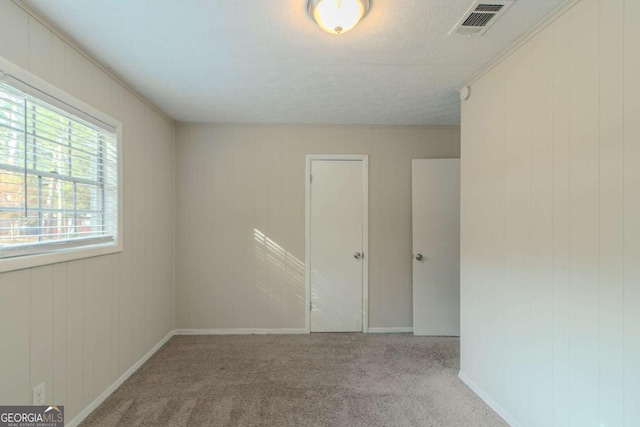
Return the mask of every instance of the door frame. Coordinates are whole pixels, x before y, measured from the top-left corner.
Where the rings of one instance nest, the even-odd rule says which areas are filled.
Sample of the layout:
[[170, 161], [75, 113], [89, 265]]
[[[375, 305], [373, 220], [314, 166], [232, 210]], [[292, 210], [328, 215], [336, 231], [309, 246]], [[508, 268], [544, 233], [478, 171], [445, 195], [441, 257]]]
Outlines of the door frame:
[[310, 316], [311, 290], [311, 271], [309, 266], [311, 250], [311, 162], [315, 160], [344, 161], [362, 161], [363, 179], [363, 249], [364, 256], [362, 259], [363, 272], [362, 291], [362, 333], [368, 333], [368, 319], [369, 313], [368, 301], [369, 297], [368, 293], [369, 247], [368, 243], [369, 239], [369, 175], [368, 154], [306, 154], [305, 182], [305, 263], [305, 328], [307, 333], [311, 333]]

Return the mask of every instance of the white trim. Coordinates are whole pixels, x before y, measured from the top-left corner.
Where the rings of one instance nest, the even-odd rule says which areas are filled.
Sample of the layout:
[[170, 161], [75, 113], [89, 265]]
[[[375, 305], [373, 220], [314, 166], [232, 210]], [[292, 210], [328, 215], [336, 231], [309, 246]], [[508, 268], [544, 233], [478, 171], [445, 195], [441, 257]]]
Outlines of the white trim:
[[519, 38], [490, 62], [459, 85], [456, 90], [458, 92], [466, 86], [470, 86], [498, 65], [505, 60], [526, 43], [574, 6], [582, 0], [565, 0], [565, 2], [552, 12], [538, 24]]
[[305, 328], [308, 333], [311, 333], [310, 316], [310, 307], [311, 295], [310, 288], [311, 284], [309, 263], [311, 250], [310, 238], [311, 222], [310, 207], [311, 209], [311, 159], [307, 154], [305, 161], [305, 213], [305, 284], [305, 303], [304, 307], [305, 317]]
[[74, 427], [79, 425], [86, 418], [135, 372], [146, 362], [174, 335], [174, 331], [170, 331], [167, 335], [141, 358], [135, 363], [119, 378], [87, 406], [74, 418], [65, 425], [68, 427]]
[[116, 138], [118, 161], [117, 179], [118, 183], [118, 226], [116, 239], [113, 243], [84, 247], [80, 247], [28, 256], [0, 259], [0, 273], [30, 268], [45, 265], [121, 252], [123, 248], [124, 228], [123, 229], [124, 213], [123, 205], [124, 201], [124, 171], [123, 167], [124, 161], [123, 134], [122, 123], [101, 111], [62, 90], [6, 59], [0, 55], [0, 71], [15, 77], [64, 103], [88, 114], [113, 127], [116, 131]]
[[370, 257], [369, 244], [369, 172], [368, 155], [364, 155], [363, 158], [363, 251], [365, 255], [363, 259], [363, 333], [368, 333], [369, 329], [369, 288], [368, 284], [369, 280], [369, 263], [368, 261]]
[[[105, 113], [101, 111], [41, 78], [17, 65], [1, 56], [0, 57], [0, 70], [9, 75], [24, 82], [49, 96], [56, 98], [61, 102], [71, 107], [90, 115], [108, 125], [112, 126], [116, 131], [122, 127], [122, 123]], [[74, 112], [69, 112], [63, 108], [57, 107], [71, 114]]]
[[[211, 127], [216, 128], [220, 127], [229, 128], [244, 128], [248, 127], [255, 128], [276, 128], [281, 127], [309, 129], [310, 128], [317, 129], [319, 125], [311, 123], [263, 123], [241, 122], [192, 122], [176, 121], [176, 126], [181, 127]], [[396, 125], [388, 124], [384, 125], [378, 124], [363, 125], [353, 124], [327, 124], [326, 127], [341, 129], [350, 129], [366, 127], [368, 129], [424, 129], [428, 130], [439, 129], [460, 129], [460, 125]]]
[[369, 333], [377, 333], [381, 334], [392, 333], [413, 333], [413, 327], [370, 327], [368, 330]]
[[302, 334], [306, 334], [307, 330], [304, 328], [280, 328], [282, 329], [274, 328], [270, 329], [262, 328], [264, 329], [232, 328], [227, 329], [175, 329], [175, 335], [258, 335], [277, 334], [281, 335]]
[[0, 259], [0, 273], [26, 269], [47, 265], [100, 256], [121, 252], [122, 248], [122, 243], [112, 243], [86, 247], [79, 247], [34, 255]]
[[486, 393], [468, 377], [460, 370], [458, 376], [462, 382], [466, 385], [477, 395], [508, 424], [513, 427], [522, 427], [521, 424], [508, 414], [509, 413], [505, 410]]
[[314, 160], [351, 160], [363, 162], [363, 249], [364, 257], [362, 258], [363, 264], [363, 273], [362, 296], [363, 300], [362, 309], [362, 332], [367, 333], [369, 328], [368, 326], [369, 308], [368, 304], [369, 294], [368, 278], [369, 272], [369, 199], [369, 156], [365, 154], [306, 154], [305, 185], [305, 327], [307, 332], [311, 332], [310, 318], [311, 286], [309, 263], [311, 248], [310, 236], [311, 228], [311, 218], [310, 214], [311, 200], [311, 162]]

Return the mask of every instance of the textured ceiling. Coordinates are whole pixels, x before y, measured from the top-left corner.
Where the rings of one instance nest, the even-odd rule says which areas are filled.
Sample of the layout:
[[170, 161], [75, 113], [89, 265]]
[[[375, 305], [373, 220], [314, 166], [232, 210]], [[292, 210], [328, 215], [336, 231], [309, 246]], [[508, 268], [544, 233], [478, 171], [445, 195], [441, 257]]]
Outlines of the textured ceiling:
[[154, 103], [176, 120], [190, 122], [235, 123], [446, 125], [459, 124], [460, 110], [456, 87], [564, 2], [560, 0], [518, 0], [483, 37], [447, 36], [449, 31], [471, 4], [473, 0], [373, 0], [370, 12], [352, 32], [338, 36], [324, 33], [306, 14], [306, 0], [93, 0], [29, 0], [31, 4]]

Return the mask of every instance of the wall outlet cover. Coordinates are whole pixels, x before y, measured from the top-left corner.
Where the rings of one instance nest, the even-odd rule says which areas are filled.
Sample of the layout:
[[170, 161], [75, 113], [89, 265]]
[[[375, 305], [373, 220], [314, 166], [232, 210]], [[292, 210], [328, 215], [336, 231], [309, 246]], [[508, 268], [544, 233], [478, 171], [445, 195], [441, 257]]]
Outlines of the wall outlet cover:
[[33, 405], [40, 406], [44, 405], [45, 399], [45, 383], [42, 383], [33, 388]]

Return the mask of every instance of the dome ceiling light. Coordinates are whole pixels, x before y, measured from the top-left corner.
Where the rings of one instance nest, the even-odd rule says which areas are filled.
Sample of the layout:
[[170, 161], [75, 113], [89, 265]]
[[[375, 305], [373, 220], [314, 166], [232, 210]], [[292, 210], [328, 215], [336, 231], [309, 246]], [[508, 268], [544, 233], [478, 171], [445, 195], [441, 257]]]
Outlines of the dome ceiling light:
[[370, 4], [370, 0], [308, 0], [307, 6], [309, 15], [313, 18], [322, 29], [331, 34], [340, 34], [345, 33], [353, 29], [366, 14], [369, 10]]

